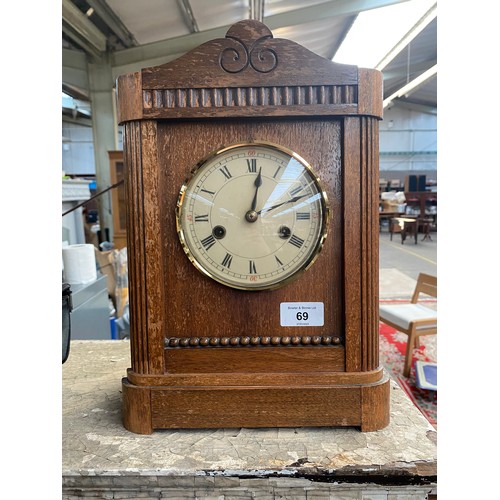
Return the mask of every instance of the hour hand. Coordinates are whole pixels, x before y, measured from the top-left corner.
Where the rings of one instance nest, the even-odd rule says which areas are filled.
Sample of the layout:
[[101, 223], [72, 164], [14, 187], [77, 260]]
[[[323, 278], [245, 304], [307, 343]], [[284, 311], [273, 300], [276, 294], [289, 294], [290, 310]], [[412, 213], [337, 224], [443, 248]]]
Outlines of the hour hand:
[[255, 190], [254, 196], [252, 201], [250, 210], [247, 211], [245, 215], [247, 222], [253, 223], [257, 220], [259, 215], [256, 211], [257, 199], [259, 189], [262, 184], [261, 167], [257, 176], [254, 182]]
[[257, 197], [259, 188], [262, 184], [262, 180], [261, 171], [262, 167], [260, 167], [258, 175], [255, 180], [254, 183], [255, 188], [255, 193], [252, 201], [251, 208], [252, 211], [255, 211], [257, 203]]

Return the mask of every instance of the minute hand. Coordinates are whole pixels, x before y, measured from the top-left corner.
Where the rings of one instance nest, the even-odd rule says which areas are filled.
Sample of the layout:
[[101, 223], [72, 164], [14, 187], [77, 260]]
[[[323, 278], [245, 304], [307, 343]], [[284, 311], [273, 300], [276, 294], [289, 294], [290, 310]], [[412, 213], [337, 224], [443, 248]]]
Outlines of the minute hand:
[[268, 212], [288, 203], [293, 203], [309, 195], [305, 194], [300, 196], [296, 196], [284, 202], [272, 206], [268, 208], [263, 208], [258, 212], [256, 212], [260, 215], [262, 211]]

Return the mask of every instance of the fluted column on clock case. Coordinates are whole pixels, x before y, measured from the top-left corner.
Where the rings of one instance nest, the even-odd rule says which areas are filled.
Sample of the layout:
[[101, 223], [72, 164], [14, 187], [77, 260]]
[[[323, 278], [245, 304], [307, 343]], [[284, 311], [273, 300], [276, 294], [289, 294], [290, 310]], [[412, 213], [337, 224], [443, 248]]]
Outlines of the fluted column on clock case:
[[159, 185], [156, 158], [157, 122], [153, 121], [132, 122], [124, 123], [124, 159], [127, 166], [125, 186], [128, 206], [127, 215], [127, 246], [135, 251], [128, 253], [128, 265], [131, 356], [131, 369], [138, 374], [151, 374], [162, 373], [164, 369], [163, 355], [161, 356], [163, 340], [163, 324], [154, 318], [161, 318], [158, 309], [162, 303], [162, 288], [154, 277], [161, 275], [162, 259], [158, 252], [156, 243], [151, 241], [152, 235], [156, 236], [162, 233], [157, 201]]
[[361, 116], [346, 119], [344, 125], [344, 145], [345, 151], [344, 176], [344, 198], [345, 270], [345, 308], [346, 367], [346, 371], [369, 371], [377, 369], [379, 364], [378, 345], [378, 303], [379, 299], [378, 282], [378, 175], [378, 120], [372, 117]]
[[379, 198], [379, 172], [378, 149], [379, 125], [378, 120], [370, 117], [361, 117], [360, 121], [361, 131], [361, 176], [360, 180], [361, 206], [361, 213], [366, 215], [361, 218], [361, 246], [362, 250], [361, 273], [362, 307], [362, 322], [361, 335], [362, 371], [376, 370], [379, 365], [379, 342], [378, 327], [379, 293], [379, 218], [378, 214]]

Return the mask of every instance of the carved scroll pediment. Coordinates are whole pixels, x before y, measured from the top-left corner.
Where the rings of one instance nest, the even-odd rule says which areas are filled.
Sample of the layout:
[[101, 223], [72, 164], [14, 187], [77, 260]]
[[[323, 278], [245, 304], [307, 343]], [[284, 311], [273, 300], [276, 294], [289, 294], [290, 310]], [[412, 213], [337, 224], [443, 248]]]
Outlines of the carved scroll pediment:
[[331, 115], [364, 113], [376, 116], [382, 115], [381, 85], [381, 73], [374, 70], [360, 70], [357, 66], [338, 64], [322, 57], [293, 41], [274, 37], [271, 31], [263, 24], [254, 20], [245, 20], [231, 26], [224, 37], [205, 42], [174, 61], [120, 77], [118, 81], [118, 91], [121, 95], [119, 113], [121, 121], [140, 118], [170, 118], [232, 116], [262, 116]]
[[[278, 63], [278, 57], [273, 45], [273, 36], [270, 30], [266, 26], [260, 24], [254, 26], [255, 30], [239, 31], [235, 25], [226, 33], [227, 45], [221, 52], [219, 58], [220, 67], [225, 71], [229, 73], [238, 73], [245, 70], [250, 66], [254, 70], [260, 73], [267, 73], [274, 70]], [[248, 36], [241, 37], [240, 31]]]
[[162, 88], [201, 88], [210, 87], [217, 88], [231, 86], [284, 85], [306, 85], [353, 84], [357, 82], [357, 66], [340, 65], [315, 54], [304, 47], [290, 40], [274, 38], [272, 32], [263, 24], [254, 20], [246, 20], [234, 24], [227, 32], [225, 38], [217, 39], [204, 43], [178, 59], [157, 67], [147, 68], [142, 71], [143, 88], [153, 89]]

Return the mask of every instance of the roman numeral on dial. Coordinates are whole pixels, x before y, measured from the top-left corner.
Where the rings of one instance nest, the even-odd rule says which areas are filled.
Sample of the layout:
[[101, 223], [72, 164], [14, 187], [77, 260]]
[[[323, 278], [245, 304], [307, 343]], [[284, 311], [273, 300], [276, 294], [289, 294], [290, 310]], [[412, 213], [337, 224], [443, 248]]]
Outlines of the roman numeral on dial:
[[289, 241], [289, 243], [299, 248], [303, 245], [304, 241], [304, 240], [299, 237], [295, 235], [292, 235]]
[[227, 253], [226, 254], [221, 264], [222, 264], [222, 266], [226, 267], [229, 269], [231, 265], [233, 257], [231, 254]]
[[210, 235], [203, 239], [201, 242], [205, 249], [207, 250], [209, 249], [215, 244], [216, 240], [212, 234], [210, 234]]
[[296, 212], [296, 220], [310, 220], [311, 216], [312, 215], [308, 212]]
[[293, 197], [299, 193], [303, 189], [302, 186], [299, 186], [290, 191], [291, 198], [292, 197]]
[[255, 173], [257, 172], [257, 160], [255, 159], [248, 159], [246, 160], [247, 162], [248, 172]]
[[195, 219], [194, 217], [195, 222], [208, 222], [208, 214], [204, 214], [202, 215], [195, 215]]
[[225, 166], [219, 169], [222, 173], [226, 179], [230, 179], [232, 176], [227, 167], [228, 166]]
[[256, 266], [254, 261], [250, 260], [249, 263], [249, 274], [257, 274]]

